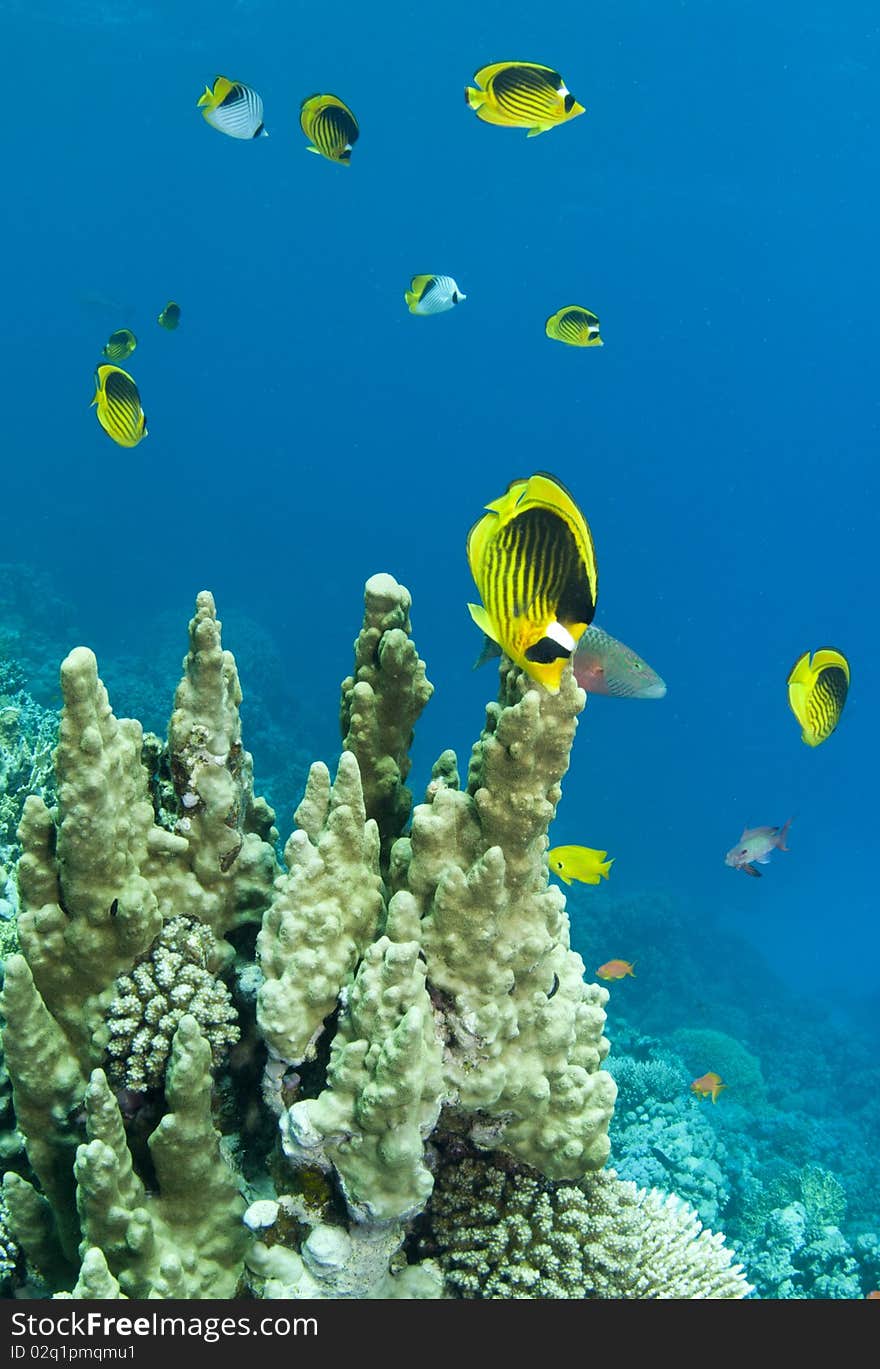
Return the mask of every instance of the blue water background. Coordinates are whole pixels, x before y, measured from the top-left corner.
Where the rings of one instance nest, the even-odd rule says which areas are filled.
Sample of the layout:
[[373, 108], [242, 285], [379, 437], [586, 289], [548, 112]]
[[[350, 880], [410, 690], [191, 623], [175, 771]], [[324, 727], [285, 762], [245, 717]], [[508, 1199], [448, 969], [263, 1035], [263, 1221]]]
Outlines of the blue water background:
[[[469, 527], [514, 478], [547, 468], [569, 486], [594, 530], [600, 573], [598, 622], [639, 651], [669, 682], [662, 703], [592, 699], [583, 716], [552, 839], [604, 847], [616, 857], [609, 895], [662, 889], [692, 916], [696, 943], [710, 917], [745, 936], [795, 992], [843, 1005], [879, 991], [876, 865], [878, 504], [877, 16], [871, 3], [553, 3], [448, 0], [441, 6], [274, 3], [5, 3], [4, 139], [3, 560], [45, 568], [75, 607], [77, 640], [93, 646], [113, 697], [116, 660], [152, 651], [156, 622], [173, 614], [181, 632], [167, 681], [168, 710], [197, 590], [212, 589], [243, 679], [247, 745], [248, 661], [231, 628], [245, 614], [271, 632], [311, 730], [290, 740], [334, 763], [339, 682], [349, 670], [366, 577], [387, 569], [412, 590], [414, 634], [437, 691], [418, 729], [412, 774], [418, 798], [437, 752], [454, 745], [463, 767], [495, 688], [494, 669], [470, 670], [481, 643], [464, 605], [475, 596], [463, 549]], [[588, 114], [538, 139], [479, 123], [461, 91], [481, 64], [510, 57], [556, 64]], [[787, 704], [785, 677], [799, 653], [829, 644], [846, 651], [854, 680], [841, 728], [822, 748], [805, 748]], [[132, 326], [141, 342], [129, 365], [140, 387], [151, 435], [133, 452], [112, 445], [89, 407], [101, 343], [118, 326]], [[348, 171], [307, 153], [297, 117], [302, 97], [336, 91], [355, 109], [362, 129]], [[262, 92], [269, 138], [239, 144], [205, 125], [195, 101], [219, 71]], [[744, 828], [793, 817], [789, 853], [775, 853], [760, 882], [725, 868], [722, 857]], [[452, 273], [469, 299], [447, 316], [411, 318], [402, 299], [411, 274]], [[544, 338], [546, 315], [573, 301], [600, 315], [604, 350], [570, 350]], [[160, 331], [154, 316], [170, 297], [183, 305], [179, 332]], [[639, 960], [639, 945], [607, 946], [607, 954]], [[704, 955], [706, 988], [727, 969]], [[288, 832], [294, 794], [275, 796]]]

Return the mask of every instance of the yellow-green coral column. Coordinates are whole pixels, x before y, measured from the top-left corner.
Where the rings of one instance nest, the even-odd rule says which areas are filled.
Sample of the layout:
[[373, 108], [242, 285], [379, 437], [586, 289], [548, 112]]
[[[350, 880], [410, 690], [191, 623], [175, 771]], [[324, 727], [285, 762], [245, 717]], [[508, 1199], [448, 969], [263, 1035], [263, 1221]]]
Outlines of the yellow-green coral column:
[[429, 790], [429, 800], [414, 811], [411, 840], [396, 844], [393, 862], [396, 880], [405, 880], [422, 908], [422, 933], [430, 986], [437, 992], [447, 1037], [445, 1068], [448, 1087], [460, 1110], [475, 1115], [470, 1135], [481, 1144], [504, 1149], [553, 1178], [577, 1178], [603, 1164], [609, 1154], [608, 1127], [616, 1094], [613, 1078], [600, 1067], [609, 1047], [603, 1033], [607, 990], [585, 982], [582, 958], [571, 950], [564, 894], [548, 883], [547, 830], [555, 814], [584, 696], [569, 671], [554, 697], [505, 661], [501, 669], [501, 701], [487, 708], [487, 725], [472, 755], [467, 793], [446, 786], [439, 771]]

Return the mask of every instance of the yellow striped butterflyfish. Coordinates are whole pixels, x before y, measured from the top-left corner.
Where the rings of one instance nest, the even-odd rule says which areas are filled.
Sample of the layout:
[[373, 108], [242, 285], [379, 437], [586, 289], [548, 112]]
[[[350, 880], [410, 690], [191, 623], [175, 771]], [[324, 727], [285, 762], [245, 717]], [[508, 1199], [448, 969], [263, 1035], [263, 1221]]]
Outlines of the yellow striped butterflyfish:
[[197, 103], [207, 124], [235, 139], [250, 140], [260, 136], [268, 136], [263, 123], [263, 101], [253, 88], [240, 82], [234, 82], [223, 76], [216, 76], [212, 87], [207, 87]]
[[597, 593], [597, 566], [589, 524], [565, 487], [554, 476], [542, 472], [512, 482], [503, 496], [486, 505], [487, 512], [469, 531], [466, 556], [483, 604], [467, 606], [475, 623], [510, 659], [551, 693], [558, 693], [563, 670], [572, 658], [579, 640], [594, 617]]
[[97, 416], [102, 427], [118, 445], [129, 448], [136, 446], [148, 432], [137, 384], [127, 372], [113, 365], [98, 365], [95, 374], [96, 393], [91, 403], [97, 406]]
[[412, 278], [410, 288], [405, 293], [405, 299], [410, 312], [417, 315], [429, 315], [447, 311], [467, 298], [452, 277], [445, 275], [417, 275]]
[[114, 362], [123, 360], [133, 353], [137, 345], [137, 339], [131, 330], [123, 328], [113, 332], [102, 349], [103, 356]]
[[809, 651], [804, 652], [795, 663], [788, 677], [788, 697], [790, 706], [802, 729], [801, 736], [804, 743], [812, 747], [817, 746], [828, 738], [838, 725], [847, 696], [850, 682], [850, 667], [847, 658], [834, 648], [823, 648], [816, 651], [811, 660]]
[[475, 72], [474, 80], [481, 89], [469, 86], [464, 89], [466, 102], [482, 121], [495, 125], [529, 129], [528, 137], [534, 137], [585, 112], [585, 108], [569, 92], [560, 73], [551, 68], [533, 63], [508, 61], [488, 65]]
[[301, 106], [300, 121], [303, 132], [310, 141], [308, 150], [343, 165], [349, 165], [353, 146], [359, 136], [358, 123], [351, 109], [337, 96], [330, 94], [315, 94], [303, 100]]
[[574, 346], [583, 347], [604, 346], [599, 329], [599, 319], [595, 314], [579, 305], [570, 305], [562, 308], [548, 318], [545, 324], [546, 337]]
[[157, 317], [157, 322], [164, 328], [168, 330], [174, 330], [178, 327], [181, 314], [180, 305], [173, 301], [169, 301]]

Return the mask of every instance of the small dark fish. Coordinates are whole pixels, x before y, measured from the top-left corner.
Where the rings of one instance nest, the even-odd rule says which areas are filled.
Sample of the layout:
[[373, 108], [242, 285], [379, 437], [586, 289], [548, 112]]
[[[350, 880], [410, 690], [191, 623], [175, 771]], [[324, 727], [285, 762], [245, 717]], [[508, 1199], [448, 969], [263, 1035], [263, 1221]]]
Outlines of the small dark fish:
[[168, 330], [175, 330], [179, 324], [181, 312], [180, 306], [175, 301], [169, 301], [157, 317], [157, 322], [164, 328]]
[[118, 912], [119, 903], [118, 898], [114, 898], [110, 906], [109, 913], [110, 917], [115, 917]]
[[558, 975], [554, 973], [553, 985], [547, 995], [548, 999], [551, 999], [556, 993], [559, 987], [560, 983]]
[[219, 857], [219, 865], [221, 872], [227, 872], [235, 861], [239, 854], [243, 844], [243, 838], [240, 838], [237, 845], [236, 845]]

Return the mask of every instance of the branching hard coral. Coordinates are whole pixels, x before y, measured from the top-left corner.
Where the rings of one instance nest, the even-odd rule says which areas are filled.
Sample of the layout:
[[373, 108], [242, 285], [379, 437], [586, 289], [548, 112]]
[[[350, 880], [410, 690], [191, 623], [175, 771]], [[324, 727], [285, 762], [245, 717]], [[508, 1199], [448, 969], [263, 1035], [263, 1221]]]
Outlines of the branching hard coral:
[[20, 1253], [18, 1245], [9, 1226], [9, 1215], [5, 1198], [0, 1191], [0, 1296], [8, 1296], [10, 1281], [19, 1259]]
[[617, 1179], [613, 1171], [592, 1175], [576, 1185], [554, 1184], [535, 1171], [497, 1161], [467, 1158], [441, 1167], [419, 1245], [421, 1253], [435, 1257], [445, 1273], [447, 1286], [462, 1298], [743, 1298], [753, 1291], [720, 1234], [707, 1231], [687, 1204]]
[[77, 1204], [87, 1246], [99, 1246], [122, 1291], [132, 1297], [196, 1298], [233, 1296], [238, 1285], [247, 1237], [240, 1220], [245, 1207], [234, 1176], [222, 1156], [211, 1116], [210, 1085], [211, 1050], [192, 1016], [183, 1016], [174, 1036], [166, 1086], [169, 1109], [148, 1139], [159, 1192], [149, 1194], [133, 1168], [120, 1112], [102, 1071], [94, 1071], [85, 1097], [88, 1141], [79, 1147], [76, 1158]]
[[229, 991], [214, 971], [216, 956], [214, 939], [208, 928], [188, 917], [176, 917], [167, 922], [146, 955], [140, 958], [130, 973], [116, 978], [115, 995], [107, 1010], [109, 1073], [114, 1082], [136, 1092], [161, 1086], [174, 1033], [185, 1013], [194, 1017], [211, 1048], [214, 1066], [220, 1063], [226, 1047], [240, 1039], [237, 1016]]
[[[314, 764], [279, 873], [269, 808], [253, 798], [250, 757], [241, 747], [239, 681], [209, 594], [200, 593], [167, 744], [144, 743], [139, 723], [114, 718], [91, 651], [78, 647], [64, 662], [57, 808], [29, 797], [21, 823], [22, 954], [8, 958], [2, 1004], [6, 1054], [33, 1179], [7, 1174], [5, 1187], [14, 1237], [50, 1286], [103, 1297], [233, 1297], [249, 1288], [256, 1296], [361, 1297], [423, 1296], [742, 1297], [748, 1286], [719, 1237], [703, 1231], [689, 1208], [603, 1174], [616, 1085], [604, 1067], [606, 989], [585, 980], [583, 961], [571, 948], [564, 894], [548, 880], [546, 850], [585, 697], [569, 671], [553, 696], [502, 660], [499, 702], [491, 704], [462, 789], [453, 752], [442, 753], [409, 831], [408, 742], [431, 688], [409, 633], [409, 594], [388, 575], [369, 580], [354, 672], [343, 688], [344, 747], [333, 784], [326, 765]], [[277, 1115], [283, 1143], [263, 1174], [246, 1148], [261, 1101], [226, 1083], [217, 1091], [237, 1136], [220, 1139], [212, 1113], [212, 1073], [232, 1020], [217, 978], [234, 958], [245, 1038], [236, 1050], [254, 1086], [268, 1046], [263, 1097]], [[108, 1047], [115, 1083], [157, 1089], [160, 1119], [142, 1145], [148, 1112], [129, 1125], [101, 1067]], [[263, 916], [254, 966], [242, 926]], [[258, 1187], [244, 1227], [243, 1175]]]
[[411, 594], [388, 574], [376, 574], [366, 582], [364, 622], [355, 644], [355, 673], [343, 680], [340, 718], [344, 750], [353, 752], [360, 770], [367, 816], [375, 820], [379, 829], [382, 871], [386, 873], [391, 844], [404, 830], [410, 815], [413, 797], [405, 782], [411, 766], [409, 755], [414, 725], [434, 690], [410, 636]]
[[505, 1149], [553, 1178], [578, 1178], [603, 1164], [609, 1152], [607, 1130], [616, 1090], [611, 1076], [600, 1068], [609, 1048], [603, 1033], [608, 990], [585, 982], [583, 961], [570, 947], [564, 895], [547, 881], [547, 831], [555, 813], [584, 696], [570, 673], [556, 696], [537, 688], [509, 663], [501, 664], [501, 703], [488, 706], [486, 728], [473, 750], [466, 791], [448, 787], [436, 771], [427, 802], [414, 811], [411, 837], [398, 842], [392, 853], [392, 882], [408, 888], [419, 906], [430, 990], [436, 995], [445, 1043], [444, 1072], [452, 1105], [479, 1116], [494, 1147]]
[[57, 714], [42, 707], [23, 691], [5, 697], [0, 680], [0, 862], [11, 863], [19, 854], [17, 831], [26, 798], [29, 794], [39, 794], [50, 806], [54, 801], [53, 750], [57, 742], [58, 726]]
[[281, 1123], [286, 1154], [306, 1164], [335, 1165], [350, 1209], [368, 1219], [400, 1221], [419, 1213], [434, 1186], [426, 1161], [424, 1142], [437, 1123], [443, 1091], [441, 1044], [435, 1033], [431, 1001], [425, 986], [426, 967], [420, 951], [418, 914], [413, 900], [399, 894], [392, 904], [385, 934], [368, 947], [345, 1002], [327, 1071], [327, 1087], [316, 1099], [295, 1103]]
[[315, 1043], [361, 957], [376, 935], [383, 912], [378, 830], [375, 821], [367, 818], [357, 761], [352, 753], [343, 751], [334, 784], [324, 764], [312, 765], [304, 798], [294, 816], [298, 826], [289, 839], [284, 851], [288, 874], [277, 879], [275, 899], [264, 917], [256, 945], [265, 981], [258, 992], [258, 1018], [261, 1032], [275, 1058], [295, 1064], [313, 1056]]

